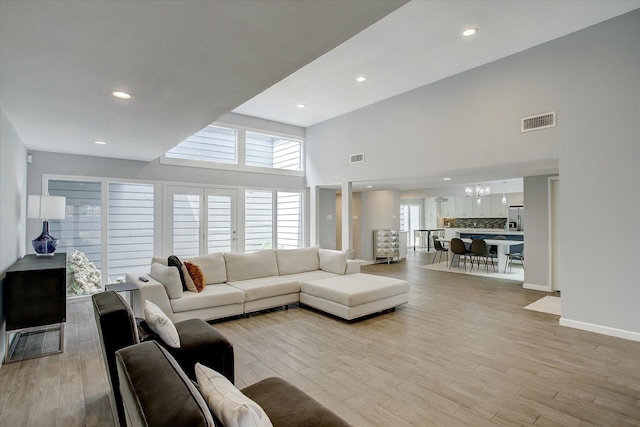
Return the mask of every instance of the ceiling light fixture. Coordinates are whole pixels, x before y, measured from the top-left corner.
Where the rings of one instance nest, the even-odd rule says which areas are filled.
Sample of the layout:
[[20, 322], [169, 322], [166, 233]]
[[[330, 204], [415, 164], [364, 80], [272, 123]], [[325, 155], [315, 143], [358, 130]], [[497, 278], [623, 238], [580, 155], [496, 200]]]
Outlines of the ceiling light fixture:
[[445, 181], [449, 181], [452, 179], [449, 177], [444, 177], [443, 180]]
[[356, 79], [357, 82], [363, 82], [367, 80], [367, 78], [366, 77], [361, 75], [362, 76], [358, 76]]
[[115, 90], [110, 92], [112, 96], [113, 96], [119, 99], [128, 100], [132, 99], [132, 97], [129, 93], [122, 91]]
[[95, 140], [97, 141], [94, 141], [95, 144], [100, 145], [106, 145], [107, 143], [103, 141]]
[[487, 184], [487, 186], [481, 186], [480, 184], [476, 184], [475, 189], [471, 187], [466, 187], [465, 190], [465, 194], [467, 197], [480, 199], [482, 198], [489, 197], [491, 193], [490, 188]]
[[299, 104], [298, 103], [297, 108], [305, 108], [305, 105], [303, 104]]
[[373, 186], [371, 185], [367, 185], [366, 188], [373, 188]]
[[462, 35], [466, 37], [468, 37], [476, 35], [478, 31], [478, 29], [474, 27], [470, 27], [463, 30]]

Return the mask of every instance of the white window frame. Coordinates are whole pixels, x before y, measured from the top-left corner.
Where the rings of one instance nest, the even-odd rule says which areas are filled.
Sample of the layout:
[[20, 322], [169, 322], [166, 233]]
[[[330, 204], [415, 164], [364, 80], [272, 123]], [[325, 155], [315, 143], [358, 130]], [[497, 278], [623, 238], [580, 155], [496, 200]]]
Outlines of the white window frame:
[[109, 240], [108, 233], [109, 211], [109, 183], [114, 182], [129, 183], [150, 184], [154, 186], [154, 235], [155, 235], [153, 247], [154, 254], [161, 252], [163, 243], [162, 222], [163, 216], [161, 210], [163, 203], [163, 194], [160, 187], [161, 183], [149, 180], [124, 179], [107, 177], [58, 175], [54, 174], [42, 174], [42, 185], [43, 193], [48, 192], [48, 184], [49, 180], [73, 181], [86, 181], [101, 182], [101, 270], [107, 273], [102, 275], [102, 281], [103, 285], [108, 284], [109, 258]]
[[[260, 129], [221, 122], [215, 122], [210, 125], [236, 130], [237, 134], [237, 164], [230, 164], [174, 158], [168, 157], [164, 154], [159, 158], [159, 164], [211, 169], [246, 172], [301, 177], [305, 176], [306, 167], [305, 144], [306, 144], [304, 136], [289, 134], [281, 132]], [[246, 132], [285, 138], [301, 142], [300, 152], [301, 160], [301, 171], [263, 167], [251, 166], [245, 165]]]

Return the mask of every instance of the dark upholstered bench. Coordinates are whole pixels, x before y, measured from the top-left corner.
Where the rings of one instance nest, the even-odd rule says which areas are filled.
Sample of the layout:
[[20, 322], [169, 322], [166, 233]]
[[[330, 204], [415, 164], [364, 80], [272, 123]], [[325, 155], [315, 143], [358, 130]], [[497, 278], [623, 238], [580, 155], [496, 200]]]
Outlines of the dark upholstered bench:
[[122, 426], [126, 426], [122, 398], [120, 394], [115, 355], [116, 351], [146, 341], [154, 341], [166, 348], [189, 378], [195, 381], [194, 365], [200, 363], [219, 372], [232, 382], [234, 381], [234, 361], [233, 346], [221, 333], [201, 319], [193, 319], [175, 323], [176, 329], [180, 337], [180, 348], [173, 348], [168, 346], [147, 327], [145, 320], [135, 318], [130, 307], [119, 294], [112, 291], [92, 295], [94, 313], [100, 337], [100, 342], [111, 387], [110, 400], [114, 415], [114, 421]]
[[[170, 354], [155, 342], [146, 342], [119, 350], [116, 354], [116, 361], [121, 394], [123, 398], [127, 425], [151, 427], [187, 425], [192, 426], [224, 426], [215, 418], [197, 387], [190, 380]], [[267, 378], [242, 390], [245, 395], [261, 406], [275, 427], [349, 427], [348, 423], [298, 388], [279, 378]]]

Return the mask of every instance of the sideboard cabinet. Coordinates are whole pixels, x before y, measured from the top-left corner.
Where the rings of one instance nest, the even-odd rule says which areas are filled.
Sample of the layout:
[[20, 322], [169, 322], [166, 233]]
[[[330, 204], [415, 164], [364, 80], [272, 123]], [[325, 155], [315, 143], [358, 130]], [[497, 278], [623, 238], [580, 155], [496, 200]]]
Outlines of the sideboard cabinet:
[[386, 258], [388, 263], [395, 258], [400, 259], [400, 232], [396, 229], [378, 229], [373, 231], [374, 259], [382, 258]]
[[7, 270], [3, 285], [3, 300], [7, 334], [6, 339], [7, 345], [5, 350], [7, 360], [10, 356], [10, 332], [20, 330], [56, 324], [60, 325], [60, 350], [55, 352], [61, 352], [63, 348], [63, 329], [66, 318], [66, 253], [56, 253], [52, 256], [45, 256], [27, 255], [20, 259]]

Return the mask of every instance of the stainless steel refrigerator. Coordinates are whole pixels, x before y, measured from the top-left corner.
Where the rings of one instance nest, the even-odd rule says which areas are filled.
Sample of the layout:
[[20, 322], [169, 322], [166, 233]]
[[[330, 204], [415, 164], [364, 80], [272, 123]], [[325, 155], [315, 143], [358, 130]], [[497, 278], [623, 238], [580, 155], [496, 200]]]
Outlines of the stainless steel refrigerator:
[[515, 205], [513, 206], [509, 206], [509, 213], [508, 217], [509, 229], [513, 231], [524, 231], [524, 206], [520, 205]]

